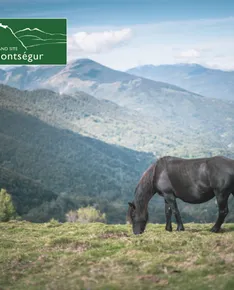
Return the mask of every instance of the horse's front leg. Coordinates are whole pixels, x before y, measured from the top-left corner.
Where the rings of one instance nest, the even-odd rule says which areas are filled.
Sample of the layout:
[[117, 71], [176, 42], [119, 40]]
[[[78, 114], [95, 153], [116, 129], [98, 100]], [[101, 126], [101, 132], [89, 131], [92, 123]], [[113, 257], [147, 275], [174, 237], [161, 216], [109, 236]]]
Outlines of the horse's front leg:
[[221, 225], [222, 225], [224, 221], [226, 216], [227, 216], [229, 210], [228, 209], [228, 199], [230, 194], [221, 193], [217, 193], [215, 194], [216, 196], [219, 209], [219, 213], [218, 218], [215, 224], [212, 228], [211, 231], [216, 233], [220, 231]]
[[165, 229], [168, 231], [172, 231], [172, 226], [171, 221], [172, 211], [170, 206], [165, 199], [165, 211], [166, 221], [166, 225]]
[[165, 202], [168, 204], [172, 211], [175, 217], [177, 224], [177, 231], [184, 231], [184, 228], [182, 220], [180, 214], [177, 204], [176, 199], [173, 193], [164, 193]]

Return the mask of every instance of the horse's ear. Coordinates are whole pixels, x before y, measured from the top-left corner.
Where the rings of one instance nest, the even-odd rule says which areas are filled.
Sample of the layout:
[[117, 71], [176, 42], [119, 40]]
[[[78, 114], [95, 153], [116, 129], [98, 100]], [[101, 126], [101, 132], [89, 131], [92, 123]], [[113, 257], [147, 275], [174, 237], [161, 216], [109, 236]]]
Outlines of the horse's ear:
[[134, 210], [136, 208], [134, 203], [130, 202], [128, 202], [129, 206], [133, 208]]

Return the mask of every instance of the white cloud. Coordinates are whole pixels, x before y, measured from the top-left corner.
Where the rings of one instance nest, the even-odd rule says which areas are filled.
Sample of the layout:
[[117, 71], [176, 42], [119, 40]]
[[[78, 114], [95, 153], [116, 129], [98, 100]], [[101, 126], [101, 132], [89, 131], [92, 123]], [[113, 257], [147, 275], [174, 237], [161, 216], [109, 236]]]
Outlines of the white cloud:
[[199, 53], [201, 52], [195, 49], [188, 49], [190, 50], [183, 51], [180, 53], [180, 57], [185, 58], [194, 58], [192, 59], [196, 58], [199, 58], [201, 54]]
[[108, 51], [124, 43], [129, 40], [132, 36], [132, 30], [129, 28], [123, 28], [125, 29], [117, 30], [112, 30], [100, 32], [93, 32], [89, 33], [85, 32], [79, 32], [74, 34], [68, 38], [68, 48], [71, 50], [76, 50], [77, 52], [88, 53], [100, 53]]

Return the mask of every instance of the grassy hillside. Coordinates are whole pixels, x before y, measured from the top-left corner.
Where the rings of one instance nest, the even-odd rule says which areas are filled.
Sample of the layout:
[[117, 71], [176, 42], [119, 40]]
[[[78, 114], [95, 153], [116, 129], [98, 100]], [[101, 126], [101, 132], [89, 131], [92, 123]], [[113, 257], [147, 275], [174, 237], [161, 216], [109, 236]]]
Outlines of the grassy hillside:
[[209, 233], [210, 225], [186, 224], [186, 231], [169, 233], [164, 230], [164, 226], [149, 224], [146, 233], [140, 236], [133, 236], [129, 225], [118, 225], [112, 226], [101, 224], [59, 224], [55, 222], [44, 224], [33, 224], [26, 222], [11, 222], [0, 224], [1, 237], [0, 242], [0, 288], [13, 290], [26, 289], [54, 289], [58, 290], [71, 289], [114, 290], [121, 289], [143, 289], [204, 290], [208, 289], [225, 290], [234, 289], [233, 269], [234, 265], [234, 224], [225, 225], [222, 234]]

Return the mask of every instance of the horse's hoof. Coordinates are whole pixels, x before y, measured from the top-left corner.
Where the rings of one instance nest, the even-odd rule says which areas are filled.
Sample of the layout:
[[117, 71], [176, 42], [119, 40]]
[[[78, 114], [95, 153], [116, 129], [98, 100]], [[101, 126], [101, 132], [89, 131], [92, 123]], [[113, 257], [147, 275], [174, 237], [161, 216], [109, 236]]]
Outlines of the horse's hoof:
[[166, 229], [165, 227], [166, 231], [172, 232], [172, 227], [166, 227]]
[[177, 231], [184, 231], [185, 230], [184, 227], [179, 227], [178, 226]]
[[210, 231], [216, 233], [218, 233], [220, 230], [220, 228], [212, 227]]

